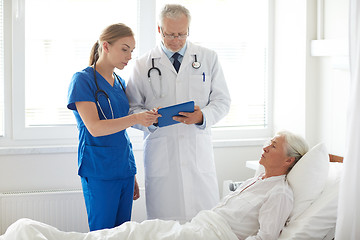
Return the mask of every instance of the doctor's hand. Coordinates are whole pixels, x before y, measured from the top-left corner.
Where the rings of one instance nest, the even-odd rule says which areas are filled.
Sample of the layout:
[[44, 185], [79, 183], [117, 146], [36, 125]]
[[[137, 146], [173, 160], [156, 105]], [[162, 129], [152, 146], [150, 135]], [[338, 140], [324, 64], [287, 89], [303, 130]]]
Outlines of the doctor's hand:
[[139, 113], [136, 113], [136, 123], [139, 124], [144, 125], [142, 126], [148, 127], [154, 123], [156, 123], [159, 116], [160, 117], [162, 116], [156, 112], [151, 110], [152, 111], [147, 111]]
[[179, 112], [179, 115], [183, 115], [181, 116], [175, 116], [172, 118], [176, 121], [183, 122], [181, 123], [188, 124], [202, 124], [203, 122], [203, 115], [201, 110], [199, 106], [195, 105], [194, 110], [195, 111], [191, 113], [189, 112]]

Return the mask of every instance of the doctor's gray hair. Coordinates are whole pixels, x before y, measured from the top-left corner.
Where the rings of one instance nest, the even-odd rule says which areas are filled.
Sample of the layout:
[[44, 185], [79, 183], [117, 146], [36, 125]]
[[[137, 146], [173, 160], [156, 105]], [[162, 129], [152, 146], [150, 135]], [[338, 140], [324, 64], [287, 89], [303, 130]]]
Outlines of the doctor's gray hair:
[[160, 27], [164, 25], [163, 24], [165, 18], [170, 18], [175, 19], [182, 15], [183, 14], [187, 17], [188, 21], [189, 26], [190, 25], [191, 17], [189, 10], [183, 6], [178, 4], [166, 4], [160, 13], [159, 18], [159, 23]]
[[276, 133], [276, 136], [283, 136], [285, 140], [286, 144], [285, 145], [287, 156], [291, 157], [295, 157], [294, 166], [301, 158], [304, 155], [308, 152], [309, 148], [308, 144], [303, 137], [300, 136], [295, 134], [288, 131], [281, 131]]
[[89, 65], [90, 66], [94, 65], [99, 58], [102, 51], [102, 43], [105, 41], [111, 44], [121, 38], [134, 36], [133, 32], [130, 27], [129, 27], [122, 23], [116, 23], [118, 24], [113, 24], [105, 28], [102, 32], [99, 38], [99, 39], [93, 46], [90, 54]]

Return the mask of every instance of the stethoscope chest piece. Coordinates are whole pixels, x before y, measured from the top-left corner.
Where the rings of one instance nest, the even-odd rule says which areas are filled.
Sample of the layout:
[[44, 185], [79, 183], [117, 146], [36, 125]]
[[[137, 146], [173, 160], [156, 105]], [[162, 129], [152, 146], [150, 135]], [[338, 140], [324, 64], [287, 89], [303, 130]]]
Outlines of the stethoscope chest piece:
[[[161, 98], [165, 96], [163, 92], [162, 80], [162, 76], [161, 71], [159, 68], [155, 67], [154, 60], [154, 58], [152, 58], [151, 61], [152, 65], [149, 69], [147, 73], [148, 79], [151, 89], [153, 93], [156, 98]], [[156, 93], [155, 88], [152, 81], [152, 75], [151, 73], [153, 70], [158, 73], [159, 78], [160, 90], [159, 94]], [[194, 59], [195, 57], [194, 63], [193, 61], [192, 66], [194, 69], [198, 69], [201, 67], [201, 63], [197, 61], [197, 56], [198, 55], [194, 54]]]
[[196, 61], [192, 63], [192, 67], [196, 69], [199, 69], [201, 65], [199, 62]]
[[195, 53], [194, 58], [195, 56], [195, 60], [192, 64], [192, 67], [195, 69], [199, 69], [201, 67], [201, 63], [197, 61], [197, 56]]

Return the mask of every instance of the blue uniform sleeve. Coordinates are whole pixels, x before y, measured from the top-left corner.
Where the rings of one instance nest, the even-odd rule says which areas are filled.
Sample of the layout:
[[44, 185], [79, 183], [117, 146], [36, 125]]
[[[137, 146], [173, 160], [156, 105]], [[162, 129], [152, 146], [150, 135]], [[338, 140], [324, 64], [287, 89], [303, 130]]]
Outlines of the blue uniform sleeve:
[[96, 89], [94, 79], [84, 72], [78, 72], [73, 75], [69, 88], [68, 93], [68, 103], [67, 108], [71, 110], [76, 110], [76, 106], [75, 104], [76, 102], [85, 101], [95, 102], [95, 93]]

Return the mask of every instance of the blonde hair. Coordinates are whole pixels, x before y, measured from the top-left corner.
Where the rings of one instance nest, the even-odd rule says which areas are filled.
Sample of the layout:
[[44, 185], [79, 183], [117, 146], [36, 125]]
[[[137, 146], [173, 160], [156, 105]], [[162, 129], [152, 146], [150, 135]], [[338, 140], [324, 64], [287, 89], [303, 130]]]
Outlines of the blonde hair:
[[130, 27], [129, 27], [122, 23], [116, 23], [118, 24], [113, 24], [105, 28], [102, 32], [100, 36], [98, 41], [94, 44], [91, 50], [89, 62], [89, 66], [90, 66], [94, 65], [99, 58], [100, 55], [102, 51], [102, 42], [106, 41], [110, 44], [114, 43], [117, 40], [121, 38], [134, 36], [133, 32]]

